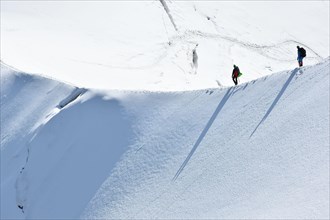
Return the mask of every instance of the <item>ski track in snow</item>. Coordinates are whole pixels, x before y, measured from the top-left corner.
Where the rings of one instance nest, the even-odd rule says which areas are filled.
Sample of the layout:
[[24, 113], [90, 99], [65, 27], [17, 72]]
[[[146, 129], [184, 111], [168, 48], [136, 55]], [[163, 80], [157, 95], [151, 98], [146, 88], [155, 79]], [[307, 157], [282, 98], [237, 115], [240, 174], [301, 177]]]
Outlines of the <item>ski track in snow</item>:
[[[177, 43], [190, 42], [193, 38], [197, 43], [199, 39], [195, 37], [200, 37], [200, 39], [217, 40], [224, 40], [228, 42], [237, 44], [243, 47], [256, 50], [259, 53], [265, 57], [284, 62], [291, 62], [295, 60], [296, 59], [280, 59], [269, 55], [263, 50], [275, 48], [280, 48], [281, 46], [285, 46], [289, 45], [292, 49], [296, 47], [296, 45], [301, 45], [306, 48], [310, 51], [315, 55], [315, 57], [308, 57], [312, 59], [317, 59], [319, 62], [325, 58], [321, 56], [317, 53], [311, 48], [309, 46], [295, 40], [291, 40], [289, 39], [275, 44], [265, 45], [260, 45], [242, 41], [239, 41], [238, 39], [231, 37], [218, 34], [207, 33], [200, 31], [190, 30], [186, 30], [184, 33], [173, 37], [172, 40], [174, 44]], [[281, 55], [285, 55], [284, 53]]]
[[166, 11], [166, 12], [176, 31], [178, 31], [178, 29], [170, 12], [170, 10], [167, 5], [165, 0], [159, 0], [163, 6], [165, 11]]
[[[300, 42], [293, 40], [286, 40], [275, 44], [267, 45], [262, 45], [254, 44], [247, 42], [239, 41], [238, 39], [218, 34], [204, 33], [200, 31], [188, 30], [181, 34], [175, 36], [170, 39], [171, 44], [170, 46], [166, 45], [163, 48], [165, 52], [159, 56], [150, 64], [142, 66], [120, 66], [112, 65], [101, 63], [71, 59], [72, 61], [77, 62], [94, 65], [100, 66], [112, 69], [126, 69], [130, 70], [147, 69], [154, 67], [164, 60], [169, 54], [171, 50], [174, 50], [176, 54], [179, 50], [174, 47], [177, 45], [188, 44], [194, 44], [201, 40], [211, 40], [215, 41], [222, 40], [242, 46], [242, 47], [251, 49], [257, 52], [261, 55], [267, 58], [278, 61], [286, 63], [296, 61], [296, 59], [283, 59], [272, 56], [267, 54], [274, 52], [265, 52], [265, 50], [270, 49], [277, 49], [280, 51], [282, 46], [287, 46], [291, 48], [295, 48], [297, 44], [306, 48], [315, 55], [315, 57], [309, 56], [304, 60], [315, 60], [319, 62], [325, 58], [321, 56], [310, 47]], [[282, 57], [286, 53], [281, 53]], [[148, 54], [147, 52], [143, 54]], [[189, 60], [189, 58], [186, 59]]]

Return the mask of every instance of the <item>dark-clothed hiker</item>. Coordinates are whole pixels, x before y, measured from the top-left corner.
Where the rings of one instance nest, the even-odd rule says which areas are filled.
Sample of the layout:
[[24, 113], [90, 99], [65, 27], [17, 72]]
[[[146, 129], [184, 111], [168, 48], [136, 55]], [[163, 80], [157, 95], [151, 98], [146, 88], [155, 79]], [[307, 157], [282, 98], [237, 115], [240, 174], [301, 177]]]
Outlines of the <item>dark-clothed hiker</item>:
[[302, 67], [303, 65], [303, 58], [306, 57], [306, 50], [302, 47], [297, 46], [297, 51], [298, 55], [297, 59], [298, 61], [299, 67]]
[[233, 81], [235, 84], [236, 86], [238, 83], [237, 77], [238, 79], [240, 72], [240, 71], [238, 67], [239, 66], [234, 65], [234, 68], [232, 73], [232, 77]]

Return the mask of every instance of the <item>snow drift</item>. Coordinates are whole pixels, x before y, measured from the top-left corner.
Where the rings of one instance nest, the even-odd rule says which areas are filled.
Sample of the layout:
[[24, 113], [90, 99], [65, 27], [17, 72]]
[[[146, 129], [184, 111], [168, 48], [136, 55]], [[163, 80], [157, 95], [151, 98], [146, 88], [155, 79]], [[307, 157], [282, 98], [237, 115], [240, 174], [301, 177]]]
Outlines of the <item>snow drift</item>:
[[70, 95], [82, 90], [73, 86], [67, 85], [59, 82], [34, 75], [30, 75], [14, 70], [1, 62], [1, 218], [17, 218], [11, 215], [16, 212], [15, 183], [17, 174], [25, 164], [26, 156], [26, 145], [35, 129], [53, 115], [60, 111], [56, 106], [61, 102], [66, 100]]
[[329, 218], [329, 58], [322, 63], [271, 75], [235, 87], [179, 92], [145, 92], [84, 90], [47, 79], [16, 72], [1, 64], [1, 218], [26, 218], [31, 219], [50, 218], [63, 219], [86, 218], [90, 219], [193, 218], [264, 218], [296, 218], [312, 219]]

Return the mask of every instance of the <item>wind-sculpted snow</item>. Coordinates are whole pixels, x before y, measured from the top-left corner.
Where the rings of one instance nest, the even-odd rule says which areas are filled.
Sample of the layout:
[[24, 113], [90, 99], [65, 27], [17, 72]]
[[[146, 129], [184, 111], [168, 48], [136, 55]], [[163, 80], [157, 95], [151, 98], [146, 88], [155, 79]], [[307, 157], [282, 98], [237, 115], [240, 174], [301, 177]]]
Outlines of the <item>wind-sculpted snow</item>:
[[[32, 113], [27, 116], [34, 126], [30, 126], [30, 132], [17, 126], [14, 142], [1, 141], [1, 172], [1, 201], [1, 218], [56, 219], [154, 219], [158, 218], [181, 219], [193, 218], [202, 219], [324, 219], [329, 218], [329, 70], [330, 64], [329, 59], [319, 64], [278, 73], [234, 87], [180, 92], [151, 92], [78, 90], [58, 83], [59, 88], [69, 88], [65, 91], [54, 90], [58, 95], [57, 99], [38, 89], [29, 92], [33, 98], [44, 97], [48, 102], [43, 105], [41, 116], [36, 121]], [[22, 107], [32, 102], [19, 92], [21, 87], [26, 89], [33, 85], [33, 80], [22, 84], [22, 78], [16, 78], [16, 89], [5, 86], [0, 98], [12, 97], [13, 102], [1, 102], [1, 115], [10, 115], [8, 105], [19, 99]], [[21, 75], [9, 71], [1, 75], [1, 80]], [[50, 85], [48, 79], [39, 78], [38, 85]], [[1, 130], [8, 133], [8, 126], [1, 121]], [[6, 153], [6, 149], [12, 149], [11, 154]], [[66, 103], [61, 109], [60, 104]]]
[[9, 67], [5, 64], [1, 63], [1, 151], [1, 218], [5, 219], [10, 218], [19, 218], [19, 211], [17, 215], [12, 215], [17, 209], [17, 205], [15, 199], [15, 181], [17, 175], [25, 163], [27, 155], [27, 150], [26, 145], [31, 138], [34, 130], [39, 126], [47, 121], [50, 117], [58, 112], [56, 106], [72, 92], [75, 90], [75, 87], [61, 83], [55, 80], [47, 79], [34, 75], [29, 75], [13, 69]]
[[74, 218], [79, 215], [111, 172], [113, 168], [120, 159], [122, 154], [126, 152], [131, 140], [132, 134], [131, 124], [133, 120], [125, 115], [125, 111], [120, 105], [120, 101], [115, 99], [105, 100], [97, 96], [92, 98], [68, 107], [56, 115], [43, 126], [38, 129], [33, 139], [26, 147], [30, 150], [28, 161], [18, 180], [18, 189], [23, 181], [27, 190], [21, 190], [17, 196], [19, 201], [23, 201], [22, 205], [24, 209], [26, 217], [33, 219], [46, 219], [50, 217], [58, 219]]

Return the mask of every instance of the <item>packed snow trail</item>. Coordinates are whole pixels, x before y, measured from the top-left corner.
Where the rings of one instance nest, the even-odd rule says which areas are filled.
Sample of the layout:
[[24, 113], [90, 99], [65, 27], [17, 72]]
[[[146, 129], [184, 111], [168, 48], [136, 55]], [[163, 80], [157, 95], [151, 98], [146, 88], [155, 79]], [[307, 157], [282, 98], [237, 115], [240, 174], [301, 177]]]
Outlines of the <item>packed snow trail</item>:
[[[24, 130], [19, 126], [3, 126], [6, 118], [1, 118], [1, 134], [13, 134], [15, 142], [1, 141], [1, 218], [84, 218], [93, 219], [190, 218], [253, 218], [312, 219], [329, 218], [329, 58], [322, 63], [279, 73], [233, 87], [181, 92], [85, 91], [79, 94], [75, 88], [41, 78], [36, 78], [6, 69], [6, 74], [1, 74], [1, 115], [9, 115], [11, 102], [23, 107], [42, 97], [48, 102], [35, 102], [34, 109], [42, 114], [27, 114], [22, 110], [11, 116], [11, 120], [18, 120], [24, 115], [28, 121]], [[14, 97], [10, 103], [5, 102], [5, 97]], [[60, 109], [59, 103], [69, 103]], [[24, 206], [24, 215], [18, 206]], [[37, 85], [39, 89], [30, 89]], [[51, 96], [52, 92], [60, 95]]]

